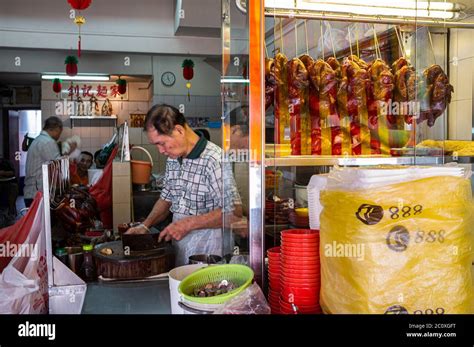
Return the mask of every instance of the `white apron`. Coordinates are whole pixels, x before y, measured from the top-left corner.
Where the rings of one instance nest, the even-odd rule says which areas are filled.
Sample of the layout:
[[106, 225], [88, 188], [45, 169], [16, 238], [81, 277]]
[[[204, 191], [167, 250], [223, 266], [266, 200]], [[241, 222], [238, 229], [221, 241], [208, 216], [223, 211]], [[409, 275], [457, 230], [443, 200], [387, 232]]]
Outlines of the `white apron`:
[[[188, 258], [193, 255], [204, 254], [208, 254], [217, 255], [222, 257], [222, 231], [220, 227], [216, 229], [204, 229], [194, 230], [189, 233], [180, 241], [174, 240], [172, 242], [176, 255], [175, 265], [176, 267], [188, 264], [189, 260]], [[175, 213], [173, 215], [173, 222], [189, 217], [191, 216]]]

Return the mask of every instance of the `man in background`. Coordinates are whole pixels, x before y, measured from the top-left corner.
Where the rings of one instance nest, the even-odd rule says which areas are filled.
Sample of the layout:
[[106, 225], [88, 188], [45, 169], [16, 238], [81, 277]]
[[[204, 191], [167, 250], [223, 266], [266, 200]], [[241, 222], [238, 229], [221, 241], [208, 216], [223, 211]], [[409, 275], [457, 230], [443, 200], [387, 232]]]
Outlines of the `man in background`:
[[[43, 129], [38, 137], [35, 138], [28, 149], [26, 161], [26, 168], [24, 194], [25, 206], [28, 207], [32, 204], [34, 198], [37, 192], [43, 190], [42, 177], [42, 164], [52, 160], [58, 159], [61, 155], [57, 142], [59, 139], [63, 130], [63, 124], [60, 118], [53, 116], [46, 119], [44, 125]], [[76, 144], [72, 144], [70, 147], [69, 153], [63, 153], [66, 155], [70, 154], [76, 147]]]

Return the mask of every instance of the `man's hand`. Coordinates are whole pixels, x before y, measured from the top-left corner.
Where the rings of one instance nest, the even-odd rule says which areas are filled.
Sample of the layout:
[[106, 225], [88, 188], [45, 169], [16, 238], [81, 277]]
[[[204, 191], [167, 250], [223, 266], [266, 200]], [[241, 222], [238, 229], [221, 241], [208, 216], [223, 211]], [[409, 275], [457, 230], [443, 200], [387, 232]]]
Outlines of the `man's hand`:
[[70, 148], [68, 152], [68, 153], [65, 154], [69, 155], [77, 148], [77, 144], [76, 142], [72, 142], [71, 144], [70, 142]]
[[148, 230], [143, 226], [145, 225], [140, 225], [129, 229], [124, 233], [126, 234], [144, 234], [148, 233]]
[[164, 239], [165, 241], [169, 241], [173, 239], [178, 241], [182, 239], [191, 231], [190, 224], [186, 219], [184, 219], [173, 223], [168, 226], [162, 231], [160, 232], [158, 241], [160, 242]]

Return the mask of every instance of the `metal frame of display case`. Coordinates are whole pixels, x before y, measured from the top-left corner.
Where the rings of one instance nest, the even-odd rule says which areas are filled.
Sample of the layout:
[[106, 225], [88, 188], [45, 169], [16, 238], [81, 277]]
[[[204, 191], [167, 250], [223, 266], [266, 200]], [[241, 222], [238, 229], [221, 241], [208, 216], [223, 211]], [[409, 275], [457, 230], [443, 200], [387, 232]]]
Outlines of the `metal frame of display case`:
[[[249, 239], [250, 265], [254, 271], [257, 282], [261, 285], [265, 284], [264, 272], [265, 230], [264, 210], [265, 184], [265, 167], [320, 166], [363, 166], [385, 164], [412, 165], [437, 165], [449, 162], [472, 162], [471, 158], [465, 161], [461, 158], [441, 156], [419, 156], [415, 153], [411, 156], [398, 157], [384, 156], [290, 156], [285, 157], [265, 158], [265, 108], [264, 101], [265, 79], [265, 16], [314, 19], [374, 22], [381, 23], [381, 18], [368, 18], [356, 17], [348, 15], [332, 16], [322, 13], [310, 13], [298, 11], [274, 11], [270, 9], [265, 9], [264, 0], [248, 0], [246, 9], [248, 18], [249, 32], [249, 106], [250, 110], [249, 123], [249, 150], [257, 155], [252, 156], [249, 165]], [[427, 26], [434, 26], [468, 28], [474, 27], [474, 23], [438, 21], [412, 21], [409, 23]], [[229, 31], [225, 32], [225, 26], [223, 26], [223, 64], [230, 62], [230, 49], [226, 49], [225, 39], [229, 40], [230, 34], [230, 24], [228, 21], [227, 26]], [[396, 21], [382, 21], [386, 24], [409, 24], [407, 20], [400, 19]], [[225, 22], [226, 9], [223, 5], [223, 21]]]

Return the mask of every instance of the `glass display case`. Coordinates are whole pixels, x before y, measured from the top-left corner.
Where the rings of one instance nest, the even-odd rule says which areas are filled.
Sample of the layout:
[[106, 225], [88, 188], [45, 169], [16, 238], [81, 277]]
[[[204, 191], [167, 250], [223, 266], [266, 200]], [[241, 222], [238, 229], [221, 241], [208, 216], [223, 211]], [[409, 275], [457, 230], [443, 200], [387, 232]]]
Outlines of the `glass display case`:
[[248, 252], [250, 264], [259, 282], [264, 282], [265, 252], [270, 247], [279, 245], [279, 231], [290, 228], [309, 228], [307, 186], [313, 175], [328, 173], [333, 166], [414, 165], [438, 165], [453, 162], [471, 164], [474, 153], [471, 149], [472, 131], [472, 54], [464, 52], [470, 45], [470, 39], [465, 40], [474, 24], [470, 17], [473, 1], [377, 1], [370, 4], [357, 0], [273, 0], [222, 0], [222, 91], [225, 161], [232, 169], [242, 202], [242, 211], [224, 216], [231, 252]]

